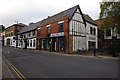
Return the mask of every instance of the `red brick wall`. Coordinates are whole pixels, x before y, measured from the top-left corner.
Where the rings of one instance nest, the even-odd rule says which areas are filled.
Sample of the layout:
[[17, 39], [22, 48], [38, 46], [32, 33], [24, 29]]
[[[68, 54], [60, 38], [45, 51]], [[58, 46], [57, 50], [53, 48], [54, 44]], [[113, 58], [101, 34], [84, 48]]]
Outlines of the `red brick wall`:
[[[37, 35], [37, 39], [47, 37], [47, 27], [45, 26], [50, 25], [52, 25], [50, 27], [50, 31], [51, 35], [53, 33], [58, 33], [59, 31], [59, 26], [58, 22], [60, 21], [64, 21], [63, 26], [63, 30], [66, 37], [65, 38], [65, 51], [68, 52], [68, 17], [67, 19], [65, 15], [64, 17], [63, 17], [59, 19], [58, 18], [56, 22], [54, 19], [53, 23], [51, 20], [52, 23], [42, 25], [38, 26], [37, 30], [38, 28], [42, 28], [40, 30], [40, 36]], [[58, 43], [58, 38], [56, 38], [56, 43], [57, 41], [56, 46], [57, 44], [56, 48], [56, 51], [58, 51]], [[65, 52], [63, 51], [59, 51], [60, 52]], [[52, 44], [51, 42], [51, 46], [52, 47]], [[38, 34], [38, 29], [37, 32]], [[51, 48], [51, 50], [53, 49]], [[55, 21], [55, 22], [54, 23], [54, 21]], [[51, 40], [52, 40], [52, 39], [51, 38]]]
[[[16, 26], [13, 26], [13, 30], [12, 30], [12, 26], [8, 28], [5, 30], [5, 37], [8, 37], [16, 35], [15, 34], [15, 28]], [[20, 26], [17, 26], [17, 31], [18, 29], [19, 31], [24, 27]], [[13, 35], [11, 35], [11, 32], [13, 31]], [[7, 35], [7, 33], [8, 33], [8, 34]]]

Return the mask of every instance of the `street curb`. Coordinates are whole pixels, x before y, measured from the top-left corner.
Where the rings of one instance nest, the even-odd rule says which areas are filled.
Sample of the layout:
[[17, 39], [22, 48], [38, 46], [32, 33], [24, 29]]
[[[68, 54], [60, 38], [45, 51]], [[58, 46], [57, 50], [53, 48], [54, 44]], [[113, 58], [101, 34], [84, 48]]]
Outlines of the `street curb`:
[[2, 60], [3, 64], [6, 68], [8, 73], [10, 76], [10, 78], [16, 78], [14, 76], [7, 65], [4, 60]]
[[42, 52], [46, 54], [49, 54], [47, 53], [52, 54], [50, 53], [63, 56], [71, 56], [82, 57], [95, 58], [108, 59], [120, 59], [119, 57], [113, 57], [101, 56], [87, 56], [81, 55], [71, 54], [67, 54], [55, 52], [50, 52], [46, 51], [34, 50], [37, 51]]

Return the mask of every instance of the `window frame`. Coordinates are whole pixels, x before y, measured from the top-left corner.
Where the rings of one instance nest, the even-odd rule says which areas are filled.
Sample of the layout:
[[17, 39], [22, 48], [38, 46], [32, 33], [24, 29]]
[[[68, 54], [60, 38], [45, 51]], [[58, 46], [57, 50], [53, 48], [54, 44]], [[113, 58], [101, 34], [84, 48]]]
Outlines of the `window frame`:
[[41, 29], [39, 28], [38, 27], [38, 31], [37, 35], [40, 36]]
[[[65, 38], [64, 37], [60, 37], [59, 39], [58, 37], [58, 50], [63, 51], [65, 51]], [[63, 44], [63, 49], [60, 49], [60, 45], [61, 47], [60, 43], [60, 39], [64, 39], [62, 40], [63, 42], [62, 46]]]
[[[46, 49], [47, 49], [50, 49], [51, 45], [50, 43], [49, 45], [49, 40], [50, 41], [52, 40], [48, 39], [46, 41]], [[48, 48], [48, 44], [49, 46], [49, 48]]]
[[[59, 32], [63, 32], [63, 27], [63, 23], [59, 23], [58, 26], [59, 24]], [[62, 27], [62, 30], [61, 28]], [[61, 26], [61, 25], [62, 25], [62, 26]]]
[[34, 44], [36, 44], [36, 40], [34, 38], [33, 43], [33, 47], [37, 46]]
[[[112, 35], [111, 32], [113, 30], [109, 29], [106, 31], [106, 36], [111, 36]], [[110, 32], [109, 34], [108, 32]], [[109, 30], [111, 30], [109, 31]]]
[[[46, 40], [44, 39], [42, 39], [41, 42], [41, 49], [45, 49], [46, 44]], [[44, 40], [44, 44], [43, 42]]]
[[50, 34], [50, 26], [48, 26], [47, 29], [47, 34]]
[[30, 47], [32, 47], [32, 40], [30, 40]]

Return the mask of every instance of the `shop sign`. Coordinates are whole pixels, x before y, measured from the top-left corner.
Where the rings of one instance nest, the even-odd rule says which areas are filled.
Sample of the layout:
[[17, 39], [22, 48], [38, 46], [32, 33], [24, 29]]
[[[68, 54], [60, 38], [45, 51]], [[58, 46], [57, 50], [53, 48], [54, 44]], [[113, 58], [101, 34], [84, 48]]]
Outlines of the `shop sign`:
[[90, 40], [96, 40], [96, 38], [94, 37], [89, 37]]
[[55, 37], [64, 36], [64, 32], [60, 32], [62, 33], [57, 33], [51, 34], [51, 37]]

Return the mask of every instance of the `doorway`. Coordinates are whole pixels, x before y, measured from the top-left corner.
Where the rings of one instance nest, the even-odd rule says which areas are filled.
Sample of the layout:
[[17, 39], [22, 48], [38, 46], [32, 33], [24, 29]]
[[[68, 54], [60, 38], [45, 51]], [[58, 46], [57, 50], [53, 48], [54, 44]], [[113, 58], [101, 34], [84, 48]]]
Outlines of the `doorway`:
[[56, 38], [53, 38], [52, 47], [52, 51], [56, 51]]
[[7, 46], [10, 46], [10, 39], [7, 39]]

